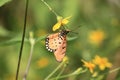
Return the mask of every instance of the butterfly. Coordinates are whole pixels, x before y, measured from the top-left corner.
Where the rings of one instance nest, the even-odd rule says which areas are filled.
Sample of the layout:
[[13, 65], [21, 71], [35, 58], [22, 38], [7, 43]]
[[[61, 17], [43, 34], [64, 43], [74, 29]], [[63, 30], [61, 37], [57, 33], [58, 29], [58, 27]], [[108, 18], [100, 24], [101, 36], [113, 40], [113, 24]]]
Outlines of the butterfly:
[[66, 44], [67, 46], [66, 35], [71, 31], [69, 30], [61, 30], [60, 32], [52, 34], [47, 36], [45, 40], [46, 48], [48, 51], [53, 52], [55, 57], [58, 62], [61, 62], [63, 59], [65, 55], [66, 51]]

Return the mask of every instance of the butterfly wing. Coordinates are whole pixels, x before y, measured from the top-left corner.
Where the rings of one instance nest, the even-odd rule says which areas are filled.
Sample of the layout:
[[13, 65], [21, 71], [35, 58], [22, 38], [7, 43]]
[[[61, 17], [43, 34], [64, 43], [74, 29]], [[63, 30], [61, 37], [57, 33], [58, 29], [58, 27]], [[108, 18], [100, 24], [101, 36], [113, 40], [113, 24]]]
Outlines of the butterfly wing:
[[60, 33], [57, 33], [49, 35], [46, 39], [46, 49], [51, 52], [54, 52], [55, 57], [58, 62], [61, 62], [65, 55], [66, 49], [66, 35], [62, 36], [61, 37]]
[[62, 42], [59, 38], [59, 33], [57, 33], [49, 35], [46, 39], [46, 49], [51, 52], [52, 52], [56, 51], [60, 44], [59, 45], [60, 40]]

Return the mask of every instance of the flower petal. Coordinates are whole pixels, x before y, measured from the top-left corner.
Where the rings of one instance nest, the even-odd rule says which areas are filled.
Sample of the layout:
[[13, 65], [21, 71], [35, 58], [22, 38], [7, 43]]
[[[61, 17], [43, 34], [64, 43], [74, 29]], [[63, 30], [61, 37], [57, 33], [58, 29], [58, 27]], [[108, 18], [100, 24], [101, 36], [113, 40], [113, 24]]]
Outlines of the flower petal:
[[69, 19], [73, 16], [71, 16], [64, 18], [62, 21], [62, 25], [67, 24], [69, 22], [68, 18]]
[[54, 25], [53, 27], [53, 31], [55, 31], [60, 28], [61, 24], [60, 20], [59, 22]]
[[96, 54], [94, 61], [93, 59], [93, 63], [94, 63], [99, 66], [100, 70], [104, 70], [106, 67], [109, 68], [113, 65], [108, 61], [109, 60], [105, 57], [103, 57], [103, 58], [97, 55]]
[[64, 19], [68, 19], [67, 20], [71, 18], [73, 16], [69, 16]]
[[68, 23], [69, 21], [67, 19], [63, 19], [62, 21], [62, 25], [64, 25]]
[[83, 60], [81, 61], [85, 64], [83, 65], [88, 68], [91, 73], [93, 73], [94, 72], [95, 64], [94, 64], [91, 62], [87, 62]]
[[102, 65], [99, 65], [100, 70], [104, 70], [106, 66]]
[[110, 63], [106, 63], [106, 67], [111, 68], [112, 66], [112, 64]]

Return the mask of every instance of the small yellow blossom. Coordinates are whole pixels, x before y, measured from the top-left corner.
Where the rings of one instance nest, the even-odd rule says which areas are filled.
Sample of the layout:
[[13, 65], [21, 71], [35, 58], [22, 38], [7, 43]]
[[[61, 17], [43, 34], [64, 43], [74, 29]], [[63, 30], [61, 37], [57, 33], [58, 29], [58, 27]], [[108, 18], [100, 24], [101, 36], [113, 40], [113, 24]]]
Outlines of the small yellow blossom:
[[95, 64], [94, 64], [91, 62], [87, 62], [83, 60], [81, 61], [83, 62], [85, 67], [87, 67], [90, 71], [92, 74], [94, 72]]
[[57, 18], [58, 22], [53, 26], [53, 31], [55, 31], [61, 27], [62, 26], [68, 23], [70, 21], [67, 19], [71, 18], [71, 16], [64, 18], [60, 16], [57, 16]]
[[89, 41], [94, 44], [98, 44], [96, 45], [101, 44], [105, 37], [105, 33], [101, 30], [97, 30], [95, 31], [91, 31], [89, 34]]
[[107, 58], [103, 58], [97, 55], [96, 55], [94, 60], [93, 61], [95, 64], [99, 66], [100, 70], [104, 70], [106, 67], [109, 68], [113, 65], [109, 62], [108, 63], [108, 59]]
[[38, 60], [37, 63], [37, 64], [39, 68], [43, 68], [47, 66], [48, 66], [49, 62], [48, 58], [42, 58]]

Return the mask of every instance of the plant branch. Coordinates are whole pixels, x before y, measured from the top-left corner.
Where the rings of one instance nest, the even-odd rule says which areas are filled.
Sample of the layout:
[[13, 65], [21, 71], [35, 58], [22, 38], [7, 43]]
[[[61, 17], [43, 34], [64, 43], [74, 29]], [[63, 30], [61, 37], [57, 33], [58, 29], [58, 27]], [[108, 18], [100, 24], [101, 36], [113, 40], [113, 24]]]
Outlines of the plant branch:
[[[65, 75], [61, 76], [60, 75], [57, 79], [67, 78], [66, 77], [78, 75], [78, 74], [83, 73], [87, 71], [87, 69], [81, 71], [77, 73], [76, 72], [76, 71], [72, 73]], [[54, 80], [57, 78], [50, 78], [52, 79], [48, 79], [50, 80]]]
[[26, 24], [27, 18], [28, 6], [29, 0], [26, 0], [26, 7], [25, 12], [24, 25], [22, 38], [21, 46], [19, 54], [18, 64], [17, 67], [16, 76], [15, 80], [18, 80], [19, 72], [21, 60], [23, 47], [24, 46], [24, 42], [26, 29]]

